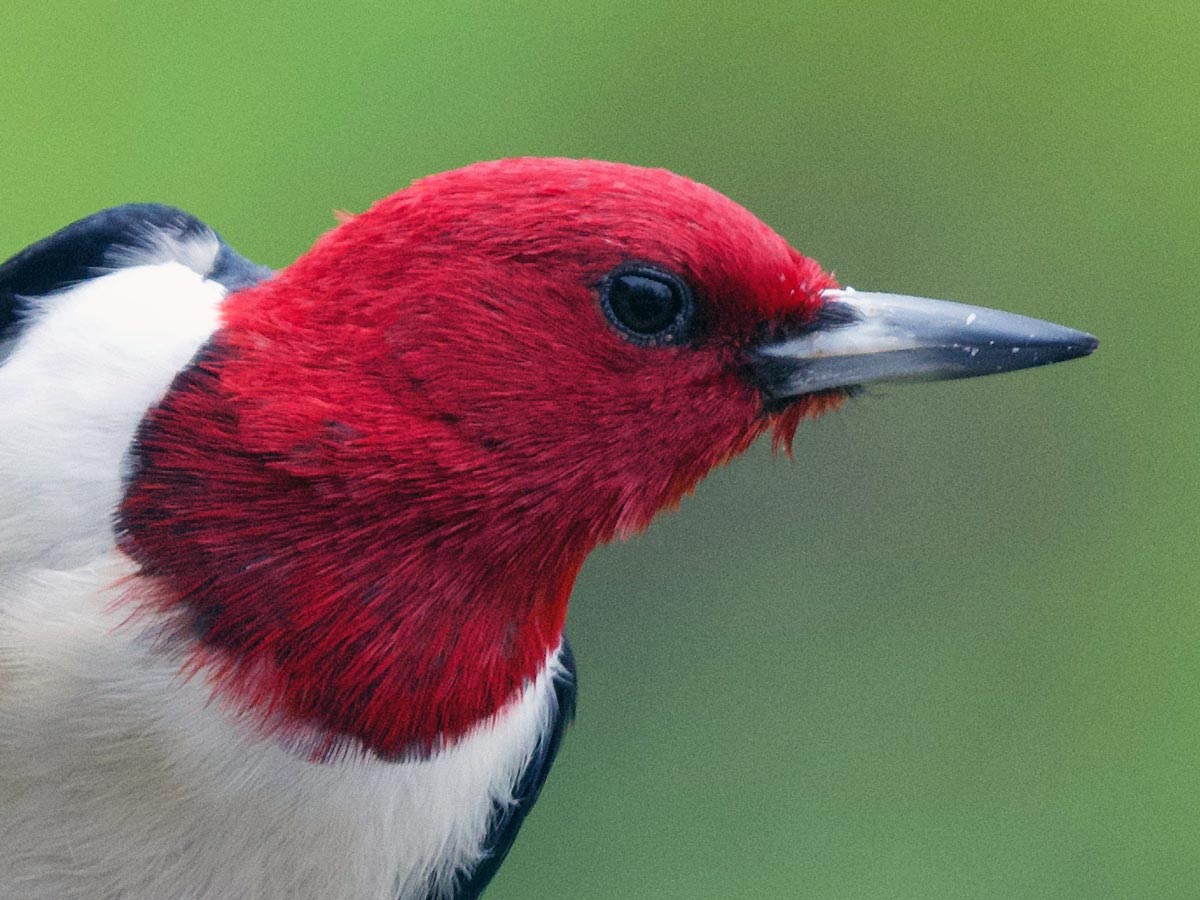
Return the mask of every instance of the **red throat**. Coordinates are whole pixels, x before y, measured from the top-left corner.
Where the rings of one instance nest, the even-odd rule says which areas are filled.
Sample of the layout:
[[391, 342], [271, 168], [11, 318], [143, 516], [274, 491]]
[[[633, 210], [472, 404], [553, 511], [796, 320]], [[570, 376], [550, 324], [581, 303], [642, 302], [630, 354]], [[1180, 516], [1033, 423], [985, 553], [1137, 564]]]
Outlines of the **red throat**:
[[[229, 376], [224, 347], [216, 341], [177, 380], [166, 400], [146, 418], [139, 435], [137, 469], [121, 507], [122, 546], [142, 567], [132, 599], [166, 616], [165, 641], [186, 650], [191, 668], [204, 671], [220, 697], [253, 714], [266, 727], [320, 758], [359, 748], [390, 758], [433, 753], [500, 709], [538, 674], [560, 642], [569, 593], [592, 535], [558, 533], [536, 547], [523, 546], [503, 509], [469, 503], [442, 510], [416, 478], [383, 478], [378, 486], [354, 487], [317, 472], [318, 445], [275, 452], [245, 446], [221, 379]], [[346, 442], [356, 437], [339, 423], [327, 422], [325, 439]]]
[[137, 468], [121, 506], [122, 547], [142, 568], [131, 599], [165, 617], [167, 647], [185, 650], [189, 668], [209, 678], [220, 698], [316, 759], [364, 749], [387, 759], [427, 755], [453, 742], [499, 711], [538, 675], [561, 640], [571, 588], [588, 551], [618, 533], [640, 530], [661, 507], [675, 505], [711, 467], [739, 454], [771, 424], [787, 444], [800, 418], [830, 405], [802, 406], [753, 422], [716, 457], [677, 471], [651, 503], [631, 483], [624, 498], [604, 494], [571, 515], [532, 484], [469, 484], [452, 493], [437, 489], [462, 461], [451, 453], [380, 473], [377, 483], [349, 483], [332, 474], [337, 451], [367, 441], [352, 425], [326, 419], [315, 435], [267, 450], [261, 438], [248, 446], [224, 380], [237, 374], [219, 338], [206, 348], [143, 423], [137, 446]]

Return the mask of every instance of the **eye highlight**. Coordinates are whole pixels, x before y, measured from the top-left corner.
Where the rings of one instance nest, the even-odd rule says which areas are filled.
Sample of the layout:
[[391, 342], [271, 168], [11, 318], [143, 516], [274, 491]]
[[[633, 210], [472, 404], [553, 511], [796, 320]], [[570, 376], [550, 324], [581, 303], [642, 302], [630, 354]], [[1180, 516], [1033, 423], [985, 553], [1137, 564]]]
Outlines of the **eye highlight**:
[[651, 266], [639, 265], [620, 268], [606, 278], [600, 287], [601, 305], [609, 321], [630, 341], [647, 346], [677, 343], [684, 339], [689, 331], [695, 310], [691, 292], [685, 283], [675, 275]]

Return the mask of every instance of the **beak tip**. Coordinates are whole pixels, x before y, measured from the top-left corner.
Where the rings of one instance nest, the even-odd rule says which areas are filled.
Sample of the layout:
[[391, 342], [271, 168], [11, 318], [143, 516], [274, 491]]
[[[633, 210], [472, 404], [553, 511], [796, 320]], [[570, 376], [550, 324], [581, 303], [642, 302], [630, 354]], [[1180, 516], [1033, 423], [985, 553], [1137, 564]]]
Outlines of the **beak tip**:
[[1089, 356], [1098, 349], [1099, 341], [1095, 336], [1085, 332], [1077, 332], [1061, 344], [1062, 354], [1061, 361]]

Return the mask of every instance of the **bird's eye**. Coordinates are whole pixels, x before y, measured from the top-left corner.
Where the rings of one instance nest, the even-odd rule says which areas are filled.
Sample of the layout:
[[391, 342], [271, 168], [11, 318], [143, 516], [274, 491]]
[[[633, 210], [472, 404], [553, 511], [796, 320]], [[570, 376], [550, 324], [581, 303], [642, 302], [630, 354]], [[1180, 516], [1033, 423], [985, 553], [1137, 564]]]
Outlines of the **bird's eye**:
[[617, 329], [630, 340], [642, 344], [660, 344], [677, 342], [685, 337], [694, 314], [694, 306], [690, 290], [682, 280], [671, 274], [652, 267], [639, 266], [617, 270], [602, 283], [600, 291], [602, 304], [605, 314]]

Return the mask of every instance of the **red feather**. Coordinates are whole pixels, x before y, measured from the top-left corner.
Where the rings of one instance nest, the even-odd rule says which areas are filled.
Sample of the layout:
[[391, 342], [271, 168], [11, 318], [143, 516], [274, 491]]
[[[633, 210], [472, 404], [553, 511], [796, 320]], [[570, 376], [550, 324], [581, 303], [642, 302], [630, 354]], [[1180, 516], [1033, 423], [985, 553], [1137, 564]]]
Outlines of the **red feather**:
[[[156, 583], [152, 603], [185, 626], [192, 660], [210, 674], [221, 693], [325, 754], [356, 744], [382, 754], [429, 753], [499, 710], [541, 668], [560, 637], [573, 580], [587, 554], [600, 542], [644, 528], [658, 511], [673, 506], [712, 468], [741, 452], [771, 425], [786, 444], [801, 417], [830, 405], [825, 397], [769, 414], [744, 371], [745, 352], [766, 330], [811, 319], [834, 280], [744, 209], [711, 189], [667, 172], [598, 162], [525, 159], [483, 164], [426, 179], [342, 223], [279, 277], [226, 299], [221, 331], [142, 424], [137, 471], [122, 505], [123, 545]], [[670, 269], [689, 282], [702, 312], [702, 332], [687, 346], [637, 347], [609, 326], [597, 301], [597, 284], [617, 266], [635, 259]]]

